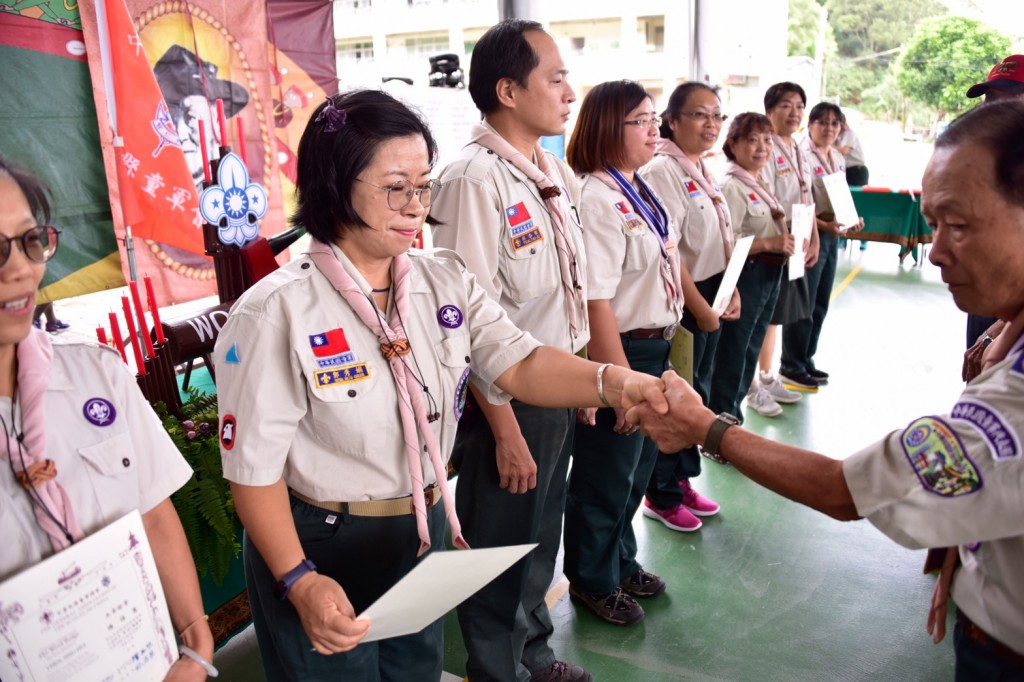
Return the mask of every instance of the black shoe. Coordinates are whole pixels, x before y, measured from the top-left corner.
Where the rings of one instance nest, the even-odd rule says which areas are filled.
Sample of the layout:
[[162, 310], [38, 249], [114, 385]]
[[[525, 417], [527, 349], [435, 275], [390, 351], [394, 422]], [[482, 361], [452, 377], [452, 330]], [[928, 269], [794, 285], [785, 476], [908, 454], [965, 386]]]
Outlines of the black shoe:
[[546, 668], [531, 675], [530, 682], [557, 682], [561, 681], [578, 682], [592, 682], [592, 678], [591, 674], [581, 667], [568, 663], [560, 661], [556, 661]]
[[820, 382], [814, 377], [807, 373], [785, 372], [780, 371], [778, 376], [783, 381], [783, 385], [788, 388], [812, 392], [816, 392]]
[[620, 588], [616, 588], [613, 592], [602, 594], [589, 593], [577, 590], [574, 586], [570, 585], [570, 595], [580, 601], [602, 619], [610, 623], [618, 625], [632, 625], [644, 619], [644, 611], [640, 605]]
[[620, 583], [620, 588], [629, 595], [635, 598], [649, 598], [659, 596], [666, 590], [666, 582], [658, 576], [641, 569], [628, 577], [623, 579]]
[[818, 381], [819, 385], [827, 384], [829, 379], [829, 373], [816, 369], [812, 368], [807, 373], [812, 377]]

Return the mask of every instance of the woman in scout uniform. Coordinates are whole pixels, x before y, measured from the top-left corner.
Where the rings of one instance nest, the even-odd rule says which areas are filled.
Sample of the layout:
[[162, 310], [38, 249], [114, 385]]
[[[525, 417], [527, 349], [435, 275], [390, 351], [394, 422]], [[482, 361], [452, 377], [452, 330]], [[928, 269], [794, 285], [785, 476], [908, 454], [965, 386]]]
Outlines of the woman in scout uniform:
[[[645, 89], [634, 81], [613, 81], [597, 85], [584, 99], [577, 124], [567, 149], [567, 160], [581, 179], [581, 216], [587, 253], [591, 331], [588, 357], [657, 376], [666, 370], [671, 339], [683, 308], [674, 236], [665, 207], [637, 171], [653, 158], [660, 120]], [[574, 462], [570, 476], [565, 521], [565, 572], [571, 582], [570, 593], [604, 620], [625, 626], [640, 621], [645, 613], [633, 597], [655, 597], [665, 590], [664, 580], [643, 570], [636, 558], [637, 547], [631, 523], [649, 481], [658, 448], [624, 420], [623, 410], [598, 409], [595, 425], [577, 424]]]
[[441, 619], [416, 634], [360, 644], [371, 624], [355, 618], [416, 565], [428, 549], [442, 547], [446, 516], [456, 545], [465, 548], [446, 478], [446, 467], [471, 376], [495, 400], [518, 399], [551, 407], [627, 403], [647, 397], [660, 402], [661, 380], [607, 365], [602, 366], [543, 345], [515, 327], [451, 252], [407, 254], [423, 225], [437, 183], [429, 178], [438, 149], [426, 125], [404, 105], [380, 91], [360, 91], [328, 98], [313, 114], [298, 149], [298, 207], [294, 220], [314, 237], [306, 254], [261, 281], [236, 302], [216, 346], [223, 465], [243, 524], [246, 577], [264, 666], [270, 679], [323, 679], [438, 680], [443, 651]]
[[167, 680], [206, 680], [215, 644], [205, 617], [195, 568], [182, 527], [169, 496], [189, 479], [193, 472], [177, 450], [115, 351], [79, 341], [51, 341], [52, 336], [31, 326], [36, 290], [45, 272], [45, 263], [56, 254], [59, 231], [50, 226], [50, 205], [38, 179], [0, 157], [0, 416], [5, 435], [0, 462], [0, 582], [114, 522], [134, 509], [140, 510], [175, 629], [181, 635], [182, 656], [170, 669]]
[[819, 235], [820, 245], [818, 262], [805, 273], [812, 309], [812, 315], [784, 327], [781, 372], [787, 376], [794, 374], [809, 374], [814, 377], [815, 366], [814, 359], [824, 319], [828, 311], [837, 264], [839, 234], [859, 230], [864, 222], [845, 226], [837, 222], [823, 181], [826, 176], [841, 172], [845, 181], [845, 162], [841, 153], [833, 146], [837, 140], [844, 118], [840, 108], [834, 104], [823, 102], [813, 107], [809, 115], [809, 136], [802, 141], [800, 146], [810, 164], [813, 175], [812, 192], [816, 216], [816, 230]]
[[[719, 336], [720, 314], [711, 308], [732, 250], [733, 236], [728, 211], [717, 182], [702, 158], [717, 142], [725, 117], [721, 112], [721, 102], [715, 89], [701, 82], [687, 82], [675, 88], [664, 113], [654, 159], [642, 169], [643, 176], [663, 201], [678, 239], [680, 262], [693, 279], [683, 278], [685, 305], [681, 323], [693, 336], [692, 368], [694, 388], [707, 400]], [[701, 474], [700, 455], [695, 447], [680, 452], [659, 454], [644, 500], [643, 513], [674, 530], [695, 531], [703, 525], [698, 517], [715, 515], [719, 509], [718, 504], [694, 491], [689, 480]], [[726, 320], [738, 318], [740, 298], [735, 293], [731, 304], [721, 317]]]
[[794, 238], [789, 233], [783, 208], [763, 176], [763, 169], [772, 159], [772, 122], [763, 115], [749, 112], [740, 115], [731, 124], [723, 149], [728, 160], [722, 192], [728, 206], [736, 239], [753, 235], [754, 240], [737, 285], [742, 302], [741, 316], [737, 321], [723, 322], [708, 404], [716, 413], [726, 412], [742, 419], [739, 408], [753, 377], [762, 343], [778, 298], [784, 263], [795, 250]]

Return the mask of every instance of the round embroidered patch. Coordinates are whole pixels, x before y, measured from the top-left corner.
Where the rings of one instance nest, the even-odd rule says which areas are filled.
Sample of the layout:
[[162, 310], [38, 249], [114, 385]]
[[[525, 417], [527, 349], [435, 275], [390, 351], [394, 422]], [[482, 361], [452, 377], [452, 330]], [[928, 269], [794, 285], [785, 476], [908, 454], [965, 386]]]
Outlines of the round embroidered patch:
[[463, 313], [458, 307], [449, 304], [441, 307], [436, 315], [439, 323], [446, 328], [455, 329], [462, 325], [463, 321]]
[[459, 421], [463, 415], [466, 403], [471, 370], [468, 366], [464, 371], [459, 380], [456, 388], [454, 406], [454, 414], [456, 421]]
[[95, 426], [104, 427], [111, 425], [116, 418], [116, 410], [113, 404], [109, 400], [99, 397], [89, 398], [83, 406], [83, 415], [89, 422]]
[[220, 432], [220, 443], [225, 450], [231, 450], [235, 442], [236, 436], [236, 422], [233, 415], [227, 414], [223, 417]]

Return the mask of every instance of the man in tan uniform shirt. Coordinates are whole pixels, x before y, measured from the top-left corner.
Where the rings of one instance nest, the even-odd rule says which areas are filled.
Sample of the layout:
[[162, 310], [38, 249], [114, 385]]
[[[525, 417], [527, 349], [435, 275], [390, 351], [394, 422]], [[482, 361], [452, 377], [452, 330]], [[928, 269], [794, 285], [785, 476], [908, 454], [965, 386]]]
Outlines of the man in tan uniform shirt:
[[[434, 228], [434, 243], [458, 252], [481, 286], [506, 309], [512, 321], [543, 343], [576, 353], [590, 340], [586, 314], [586, 267], [576, 203], [580, 192], [571, 169], [538, 146], [541, 135], [562, 135], [575, 94], [566, 80], [567, 72], [553, 39], [537, 23], [511, 19], [494, 26], [477, 42], [471, 61], [469, 91], [485, 120], [469, 132], [471, 140], [459, 158], [441, 172], [442, 187], [431, 207], [431, 217], [442, 223]], [[539, 542], [533, 553], [457, 608], [468, 656], [468, 679], [510, 682], [592, 679], [583, 668], [557, 661], [548, 641], [554, 629], [545, 601], [560, 543], [568, 466], [576, 411], [539, 408], [514, 401], [509, 405], [491, 405], [474, 383], [471, 388], [474, 400], [461, 421], [452, 459], [459, 471], [455, 500], [465, 538], [473, 548]]]
[[729, 417], [701, 408], [698, 396], [681, 381], [666, 376], [671, 412], [662, 420], [641, 408], [630, 413], [664, 450], [696, 442], [731, 461], [740, 472], [777, 492], [844, 521], [865, 517], [895, 541], [910, 548], [958, 546], [958, 554], [950, 556], [933, 596], [928, 628], [938, 642], [944, 634], [949, 583], [958, 608], [954, 642], [957, 680], [1024, 679], [1024, 494], [1024, 289], [1019, 285], [1024, 278], [1024, 101], [1006, 101], [977, 108], [953, 123], [939, 139], [923, 179], [922, 211], [935, 232], [929, 259], [939, 267], [959, 309], [994, 316], [1008, 324], [1005, 331], [987, 348], [983, 371], [969, 384], [947, 415], [921, 417], [843, 461], [769, 441], [731, 425]]

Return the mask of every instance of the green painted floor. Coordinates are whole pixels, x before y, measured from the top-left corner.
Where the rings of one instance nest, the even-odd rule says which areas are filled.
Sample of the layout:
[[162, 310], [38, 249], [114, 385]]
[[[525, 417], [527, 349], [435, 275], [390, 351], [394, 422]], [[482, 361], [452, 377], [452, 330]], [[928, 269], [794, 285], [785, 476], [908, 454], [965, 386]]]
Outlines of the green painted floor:
[[[680, 534], [639, 515], [635, 520], [643, 565], [669, 582], [666, 595], [644, 603], [647, 618], [629, 629], [608, 625], [570, 603], [564, 578], [555, 582], [549, 595], [556, 624], [554, 647], [560, 658], [585, 666], [597, 680], [662, 682], [691, 680], [952, 680], [953, 657], [950, 639], [935, 647], [924, 629], [933, 580], [921, 574], [924, 552], [905, 550], [886, 539], [866, 522], [839, 523], [756, 487], [731, 468], [707, 461], [696, 487], [722, 504], [722, 512], [696, 533]], [[835, 298], [823, 334], [816, 364], [832, 374], [831, 383], [773, 420], [748, 412], [745, 425], [765, 435], [842, 458], [922, 414], [948, 410], [959, 392], [964, 322], [932, 266], [899, 265], [896, 246], [873, 244], [864, 253], [854, 248], [841, 253], [837, 286], [855, 270], [857, 274]], [[251, 628], [217, 653], [226, 680], [257, 680], [261, 678]], [[454, 615], [446, 620], [446, 671], [464, 675], [465, 652]]]

